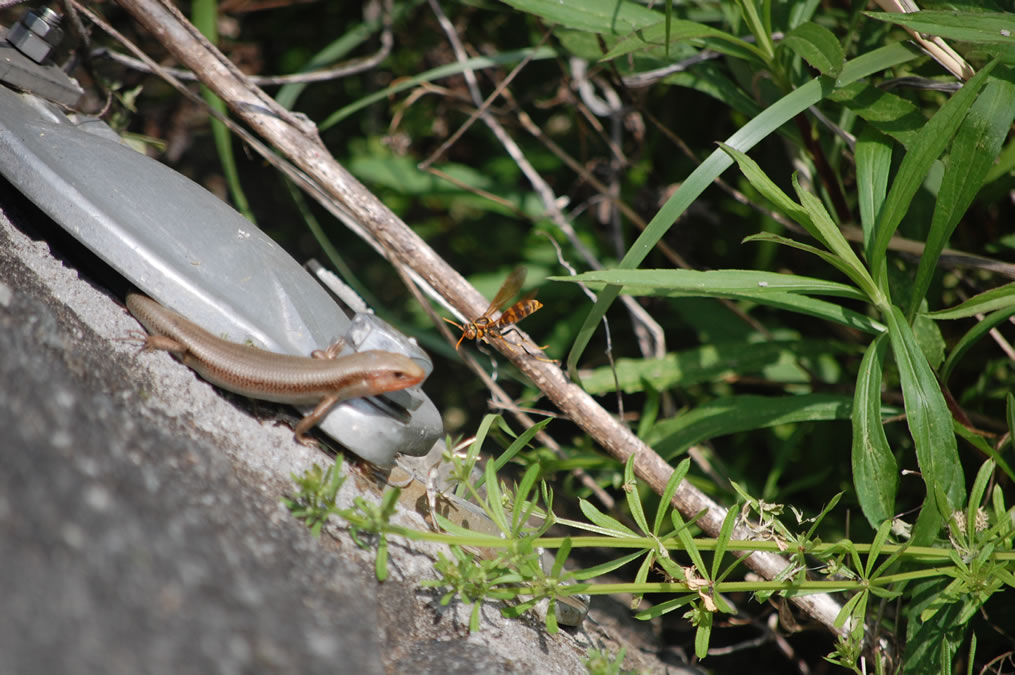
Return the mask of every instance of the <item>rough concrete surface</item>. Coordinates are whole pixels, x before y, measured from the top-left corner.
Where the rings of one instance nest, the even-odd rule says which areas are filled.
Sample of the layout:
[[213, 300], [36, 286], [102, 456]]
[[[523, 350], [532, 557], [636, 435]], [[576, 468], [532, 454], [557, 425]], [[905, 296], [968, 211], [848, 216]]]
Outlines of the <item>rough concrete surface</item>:
[[[419, 588], [419, 580], [432, 577], [437, 546], [392, 541], [390, 576], [383, 584], [374, 578], [374, 552], [359, 549], [344, 532], [316, 539], [284, 509], [279, 499], [293, 488], [289, 475], [331, 461], [323, 452], [294, 444], [290, 427], [258, 419], [281, 408], [256, 405], [213, 389], [164, 353], [137, 354], [137, 345], [119, 339], [138, 326], [115, 300], [125, 286], [86, 253], [63, 240], [54, 225], [0, 181], [0, 599], [0, 673], [486, 672], [582, 673], [589, 648], [620, 648], [594, 619], [578, 630], [547, 635], [538, 617], [508, 622], [494, 603], [483, 608], [483, 631], [468, 633], [468, 606], [440, 607], [435, 591]], [[628, 666], [660, 671], [667, 669], [644, 650], [628, 646]], [[344, 504], [358, 494], [378, 499], [365, 481], [349, 479], [341, 491]], [[426, 527], [417, 514], [400, 512], [398, 522]]]

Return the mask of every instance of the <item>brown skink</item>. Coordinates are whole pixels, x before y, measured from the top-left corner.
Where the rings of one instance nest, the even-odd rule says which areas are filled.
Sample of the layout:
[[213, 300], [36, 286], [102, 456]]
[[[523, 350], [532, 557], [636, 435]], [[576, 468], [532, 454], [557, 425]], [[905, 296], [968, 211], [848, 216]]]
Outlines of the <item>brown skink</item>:
[[227, 341], [213, 335], [177, 313], [138, 293], [128, 293], [126, 307], [144, 326], [149, 334], [144, 341], [144, 350], [158, 349], [168, 351], [210, 383], [227, 390], [253, 398], [295, 405], [315, 405], [315, 409], [300, 420], [294, 431], [296, 441], [307, 445], [306, 432], [318, 423], [337, 402], [353, 398], [373, 396], [414, 386], [422, 381], [425, 374], [420, 365], [401, 354], [375, 350], [339, 356], [340, 343], [306, 357], [274, 353], [251, 346]]

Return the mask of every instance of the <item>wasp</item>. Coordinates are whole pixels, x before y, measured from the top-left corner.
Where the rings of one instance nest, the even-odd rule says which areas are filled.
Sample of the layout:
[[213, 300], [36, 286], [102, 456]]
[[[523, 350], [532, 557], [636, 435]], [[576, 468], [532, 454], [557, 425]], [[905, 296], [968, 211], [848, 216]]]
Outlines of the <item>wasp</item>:
[[511, 272], [498, 291], [485, 312], [478, 318], [463, 325], [446, 318], [444, 320], [460, 329], [462, 334], [456, 345], [456, 351], [465, 339], [489, 342], [488, 338], [501, 339], [511, 352], [515, 348], [503, 337], [515, 329], [513, 325], [541, 308], [543, 304], [534, 298], [534, 290], [503, 311], [496, 320], [491, 317], [498, 310], [506, 306], [508, 301], [515, 296], [523, 284], [526, 274], [525, 267], [517, 267]]

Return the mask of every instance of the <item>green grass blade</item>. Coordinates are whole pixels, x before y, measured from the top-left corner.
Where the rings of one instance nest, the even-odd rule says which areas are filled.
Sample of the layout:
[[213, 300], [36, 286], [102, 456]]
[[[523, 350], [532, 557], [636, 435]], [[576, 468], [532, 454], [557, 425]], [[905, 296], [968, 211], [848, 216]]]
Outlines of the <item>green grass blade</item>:
[[916, 313], [931, 283], [939, 257], [963, 214], [967, 211], [999, 154], [1015, 116], [1015, 85], [1011, 68], [997, 68], [998, 76], [990, 78], [958, 129], [946, 164], [943, 180], [936, 200], [930, 229], [911, 292], [907, 315], [910, 320]]
[[942, 153], [961, 123], [985, 83], [994, 63], [983, 68], [944, 104], [941, 108], [923, 127], [901, 163], [897, 174], [879, 215], [875, 229], [873, 246], [870, 252], [869, 261], [875, 277], [885, 290], [887, 268], [886, 255], [888, 244], [909, 208], [913, 198], [925, 179], [932, 165]]
[[[762, 53], [753, 45], [725, 32], [697, 22], [684, 20], [673, 20], [668, 27], [665, 20], [643, 30], [637, 30], [630, 36], [622, 40], [602, 57], [603, 61], [611, 60], [648, 47], [657, 47], [661, 44], [668, 48], [671, 43], [686, 40], [708, 38], [729, 43], [737, 48], [739, 52], [745, 52], [755, 58], [759, 64], [764, 62]], [[670, 28], [670, 36], [666, 36], [667, 28]]]
[[869, 252], [873, 239], [873, 235], [877, 214], [884, 202], [886, 196], [889, 175], [891, 167], [892, 147], [885, 137], [870, 125], [864, 125], [857, 139], [855, 150], [856, 175], [859, 208], [861, 217], [861, 224], [864, 234], [864, 251]]
[[996, 44], [1015, 47], [1015, 33], [1012, 14], [1003, 12], [943, 11], [922, 10], [917, 12], [905, 13], [867, 12], [870, 17], [907, 27], [919, 32], [965, 42], [984, 44]]
[[[252, 222], [256, 221], [240, 182], [232, 142], [231, 133], [224, 123], [210, 116], [209, 122], [219, 161], [235, 208], [246, 218]], [[196, 0], [192, 6], [192, 18], [195, 26], [213, 45], [218, 42], [217, 24], [218, 12], [218, 0]], [[202, 85], [200, 87], [202, 97], [212, 109], [224, 116], [228, 114], [227, 105], [206, 86]]]
[[674, 468], [662, 494], [658, 508], [655, 517], [652, 532], [653, 535], [658, 536], [662, 526], [665, 521], [667, 512], [672, 508], [671, 502], [677, 488], [688, 472], [690, 464], [690, 458], [685, 458]]
[[515, 51], [499, 53], [491, 56], [474, 57], [462, 63], [452, 63], [428, 70], [417, 76], [399, 81], [394, 85], [368, 95], [334, 112], [318, 125], [319, 130], [323, 131], [370, 105], [402, 91], [415, 87], [424, 82], [429, 82], [460, 74], [468, 68], [474, 70], [518, 62], [527, 57], [534, 61], [558, 57], [555, 49], [545, 46], [536, 48], [528, 48]]
[[881, 393], [882, 371], [888, 343], [881, 334], [870, 344], [860, 365], [854, 397], [852, 420], [852, 457], [853, 481], [859, 503], [866, 518], [873, 528], [879, 527], [883, 522], [891, 520], [895, 513], [895, 501], [899, 480], [898, 467], [883, 428], [881, 405]]
[[624, 293], [632, 295], [653, 295], [675, 297], [729, 297], [728, 293], [752, 292], [788, 292], [832, 296], [864, 301], [867, 297], [855, 288], [846, 284], [811, 277], [771, 272], [733, 269], [704, 271], [675, 269], [610, 269], [590, 272], [564, 277], [548, 277], [548, 281], [598, 283], [624, 287]]
[[601, 512], [590, 502], [583, 499], [579, 499], [579, 507], [583, 514], [589, 521], [603, 530], [603, 534], [610, 536], [621, 537], [636, 537], [640, 536], [632, 530], [621, 523], [617, 520]]
[[[331, 42], [311, 57], [298, 72], [310, 72], [331, 66], [360, 46], [380, 31], [383, 25], [383, 17], [377, 17], [346, 28], [345, 33]], [[281, 86], [275, 98], [278, 103], [288, 109], [292, 109], [300, 95], [311, 83], [295, 82]], [[422, 0], [406, 0], [394, 4], [391, 10], [391, 23], [397, 23], [424, 1]]]
[[969, 350], [974, 345], [994, 328], [1015, 314], [1015, 307], [1011, 306], [1004, 309], [998, 310], [988, 315], [971, 327], [959, 340], [952, 349], [941, 368], [941, 380], [947, 383], [956, 365]]
[[[731, 276], [725, 284], [726, 288], [713, 291], [710, 287], [700, 286], [686, 291], [676, 290], [664, 290], [659, 293], [671, 297], [719, 297], [748, 300], [842, 324], [860, 331], [876, 335], [885, 330], [884, 326], [869, 317], [834, 303], [789, 292], [782, 292], [775, 288], [764, 285], [766, 281], [756, 282], [754, 288], [744, 284]], [[764, 274], [739, 270], [715, 271], [669, 270], [684, 275], [716, 275], [708, 281], [721, 283], [725, 273]], [[633, 276], [633, 280], [652, 277], [652, 273], [645, 275], [645, 271], [629, 270], [625, 274], [641, 273], [643, 277]], [[596, 275], [617, 273], [618, 269], [600, 272], [588, 273], [590, 280]], [[622, 289], [621, 285], [611, 284], [603, 289], [601, 296], [613, 289]], [[571, 280], [584, 277], [585, 275], [568, 278], [558, 278], [562, 280]], [[750, 290], [731, 291], [733, 286]], [[849, 292], [852, 297], [859, 293], [854, 289]], [[846, 289], [851, 288], [838, 283], [839, 288]], [[832, 284], [836, 282], [822, 282], [822, 284]]]
[[[811, 363], [822, 357], [840, 358], [857, 353], [857, 347], [824, 339], [796, 339], [756, 341], [735, 340], [706, 344], [692, 349], [669, 353], [658, 359], [617, 359], [614, 368], [604, 366], [582, 374], [586, 392], [597, 395], [615, 391], [614, 371], [621, 391], [629, 394], [655, 390], [660, 391], [677, 386], [686, 387], [705, 382], [715, 382], [733, 377], [760, 373], [780, 364], [792, 365], [804, 360]], [[780, 381], [795, 383], [809, 381], [806, 376], [799, 379], [786, 377]]]
[[[916, 54], [899, 42], [872, 51], [846, 63], [837, 82], [826, 78], [815, 79], [790, 93], [764, 111], [726, 140], [726, 144], [743, 152], [748, 150], [794, 117], [819, 101], [837, 86], [842, 86], [912, 59]], [[640, 264], [659, 240], [687, 208], [733, 162], [726, 153], [718, 148], [683, 181], [680, 188], [670, 197], [630, 248], [620, 264], [621, 268], [634, 268]], [[601, 292], [578, 333], [567, 359], [568, 372], [574, 381], [580, 382], [577, 370], [577, 364], [606, 311], [620, 293], [619, 287], [609, 286]]]
[[1015, 281], [1005, 285], [983, 292], [972, 297], [952, 308], [928, 313], [929, 318], [936, 320], [961, 319], [996, 310], [1001, 310], [1015, 307]]
[[506, 4], [520, 10], [540, 17], [549, 24], [556, 24], [573, 29], [616, 36], [623, 35], [660, 23], [664, 16], [639, 4], [625, 0], [501, 0]]
[[796, 396], [772, 397], [749, 395], [723, 397], [696, 407], [681, 415], [659, 422], [645, 440], [665, 458], [672, 458], [690, 446], [708, 439], [744, 431], [798, 422], [845, 420], [850, 418], [852, 410], [852, 399], [846, 396], [827, 394], [809, 394]]
[[650, 532], [638, 488], [638, 484], [634, 474], [634, 462], [637, 455], [632, 453], [625, 463], [624, 472], [624, 481], [623, 488], [628, 506], [632, 516], [635, 522], [644, 534], [649, 534]]

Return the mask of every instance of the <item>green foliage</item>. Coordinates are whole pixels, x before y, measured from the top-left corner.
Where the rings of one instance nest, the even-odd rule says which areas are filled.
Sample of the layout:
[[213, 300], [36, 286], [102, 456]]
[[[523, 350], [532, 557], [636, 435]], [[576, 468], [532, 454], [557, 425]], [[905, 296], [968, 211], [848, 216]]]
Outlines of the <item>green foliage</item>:
[[304, 522], [315, 536], [319, 536], [324, 525], [330, 516], [339, 512], [335, 502], [338, 493], [345, 479], [341, 471], [341, 463], [340, 458], [325, 471], [316, 464], [301, 476], [293, 475], [292, 477], [298, 488], [296, 496], [287, 497], [282, 501], [294, 516]]
[[[970, 620], [997, 592], [1015, 584], [1015, 508], [1006, 510], [999, 488], [989, 489], [995, 466], [989, 461], [980, 466], [967, 503], [948, 517], [949, 547], [936, 548], [893, 543], [892, 520], [884, 520], [869, 545], [845, 539], [827, 545], [816, 535], [843, 495], [835, 495], [813, 519], [797, 518], [797, 528], [782, 522], [783, 506], [754, 498], [739, 485], [732, 486], [743, 499], [742, 508], [729, 508], [716, 538], [693, 537], [694, 522], [686, 522], [670, 503], [691, 468], [687, 458], [674, 469], [651, 516], [634, 472], [634, 456], [625, 464], [622, 488], [632, 528], [581, 499], [582, 522], [554, 515], [552, 493], [544, 481], [537, 486], [538, 465], [533, 464], [515, 486], [497, 479], [492, 458], [482, 471], [485, 495], [477, 480], [467, 480], [463, 487], [500, 535], [494, 536], [458, 525], [437, 513], [432, 514], [446, 533], [415, 530], [389, 523], [400, 490], [388, 490], [377, 505], [357, 496], [354, 508], [338, 509], [334, 503], [339, 463], [323, 474], [317, 466], [296, 480], [301, 492], [286, 502], [293, 513], [313, 527], [321, 520], [307, 518], [308, 504], [344, 520], [355, 541], [365, 546], [364, 533], [377, 541], [377, 577], [385, 580], [388, 542], [391, 536], [448, 543], [450, 555], [440, 553], [434, 566], [440, 578], [422, 584], [441, 591], [440, 604], [459, 602], [470, 607], [469, 630], [481, 630], [483, 603], [499, 602], [504, 616], [517, 617], [546, 600], [545, 625], [550, 633], [558, 631], [556, 604], [605, 593], [627, 593], [633, 597], [632, 608], [637, 610], [646, 598], [660, 598], [634, 616], [647, 621], [683, 608], [682, 616], [696, 629], [694, 647], [697, 658], [705, 659], [718, 616], [735, 612], [725, 596], [750, 591], [761, 604], [776, 596], [786, 599], [818, 592], [849, 594], [834, 624], [844, 630], [828, 660], [853, 670], [870, 628], [870, 602], [896, 600], [909, 590], [907, 668], [917, 673], [939, 668], [954, 656]], [[742, 555], [753, 551], [788, 552], [791, 564], [779, 579], [768, 581], [729, 581], [742, 564]], [[564, 563], [582, 548], [631, 550], [583, 570], [566, 568]], [[630, 583], [597, 583], [592, 580], [640, 561]], [[459, 475], [472, 475], [477, 455], [458, 457], [447, 455]], [[747, 541], [731, 538], [738, 523], [748, 526], [757, 536]], [[623, 655], [613, 665], [601, 654], [592, 654], [597, 668], [619, 667]], [[577, 532], [563, 537], [546, 536], [553, 525]], [[666, 581], [649, 581], [652, 571], [660, 572]]]
[[[1013, 584], [1011, 431], [1015, 426], [1015, 369], [1007, 356], [1015, 305], [1012, 265], [985, 255], [1011, 259], [1015, 166], [1012, 14], [993, 7], [889, 14], [810, 2], [652, 3], [629, 0], [510, 0], [445, 5], [469, 56], [458, 62], [427, 3], [398, 2], [392, 14], [396, 47], [381, 68], [330, 83], [287, 85], [278, 98], [317, 122], [331, 151], [488, 296], [515, 265], [527, 266], [545, 304], [521, 326], [566, 362], [570, 376], [627, 420], [664, 458], [681, 460], [667, 490], [687, 479], [736, 513], [751, 514], [767, 549], [793, 559], [788, 579], [746, 582], [733, 556], [760, 544], [700, 536], [694, 518], [674, 511], [562, 421], [541, 428], [563, 445], [559, 456], [487, 416], [483, 386], [451, 360], [440, 360], [426, 390], [457, 427], [478, 436], [464, 458], [456, 458], [457, 498], [483, 510], [503, 537], [471, 533], [448, 523], [432, 537], [455, 545], [441, 563], [443, 598], [477, 608], [483, 599], [504, 600], [514, 614], [579, 593], [629, 592], [641, 617], [692, 621], [699, 657], [725, 628], [723, 594], [752, 593], [758, 600], [816, 591], [848, 593], [838, 621], [844, 632], [828, 658], [843, 667], [921, 672], [980, 667], [1008, 647], [993, 618], [1013, 616], [996, 597]], [[263, 49], [276, 69], [322, 67], [374, 48], [385, 22], [338, 5], [319, 13], [293, 6], [285, 12], [292, 35]], [[313, 207], [301, 207], [318, 241], [385, 315], [434, 352], [455, 354], [370, 250], [342, 234]], [[346, 518], [364, 543], [411, 535], [386, 521], [397, 495], [380, 506], [334, 507], [340, 476], [319, 471], [304, 477], [290, 507], [317, 533], [332, 514]], [[524, 62], [514, 79], [486, 110], [507, 129], [517, 147], [510, 154], [479, 119], [450, 148], [439, 148], [477, 110], [462, 74], [474, 70], [483, 98]], [[976, 74], [959, 83], [909, 42], [901, 26], [952, 40]], [[289, 197], [272, 187], [246, 190], [261, 222], [287, 222]], [[612, 306], [622, 293], [635, 299], [667, 338], [664, 349], [652, 351], [645, 327]], [[517, 372], [482, 358], [523, 406], [538, 405], [538, 391], [516, 384]], [[562, 562], [592, 547], [624, 549], [620, 555], [571, 572]], [[571, 471], [579, 468], [621, 504], [610, 512]], [[495, 440], [508, 449], [473, 477], [481, 446]], [[247, 19], [244, 29], [275, 35], [279, 17]], [[536, 543], [559, 554], [544, 572], [532, 547]], [[780, 505], [799, 515], [797, 528], [780, 522]], [[598, 584], [596, 576], [626, 573], [627, 583]], [[864, 645], [898, 644], [896, 653], [864, 652]], [[550, 521], [569, 529], [567, 537], [545, 537]], [[552, 201], [529, 180], [533, 172], [545, 179]], [[553, 516], [553, 494], [562, 510], [583, 520]], [[598, 655], [605, 673], [620, 666]]]

